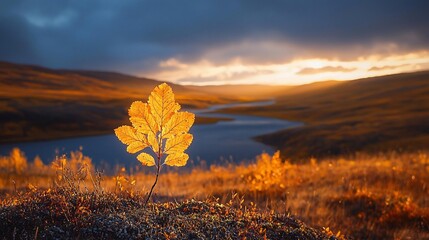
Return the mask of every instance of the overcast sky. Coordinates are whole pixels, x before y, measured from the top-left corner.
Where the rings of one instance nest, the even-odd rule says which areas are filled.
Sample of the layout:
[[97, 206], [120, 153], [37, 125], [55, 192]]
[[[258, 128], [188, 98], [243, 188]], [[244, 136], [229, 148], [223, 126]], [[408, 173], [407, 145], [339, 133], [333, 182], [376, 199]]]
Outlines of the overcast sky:
[[400, 72], [429, 69], [429, 1], [391, 0], [380, 1], [352, 0], [283, 0], [211, 0], [155, 0], [151, 1], [137, 0], [1, 0], [0, 5], [0, 60], [21, 63], [34, 64], [54, 68], [107, 70], [160, 79], [185, 84], [265, 83], [270, 84], [298, 84], [329, 79], [349, 79]]

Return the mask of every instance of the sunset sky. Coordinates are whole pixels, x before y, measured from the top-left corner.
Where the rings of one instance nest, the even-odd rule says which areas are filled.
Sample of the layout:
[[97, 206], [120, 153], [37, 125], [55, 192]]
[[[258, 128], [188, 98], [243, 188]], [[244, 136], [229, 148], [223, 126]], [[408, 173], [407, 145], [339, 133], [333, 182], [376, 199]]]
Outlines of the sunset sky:
[[361, 1], [339, 0], [324, 1], [294, 0], [287, 1], [273, 0], [262, 1], [250, 0], [215, 0], [211, 1], [193, 0], [160, 0], [154, 1], [132, 0], [123, 1], [113, 0], [72, 0], [68, 1], [44, 0], [2, 0], [0, 4], [0, 61], [33, 64], [54, 68], [104, 70], [115, 71], [179, 83], [203, 85], [212, 84], [299, 84], [325, 80], [343, 80], [380, 75], [429, 69], [429, 1], [388, 0], [382, 1]]

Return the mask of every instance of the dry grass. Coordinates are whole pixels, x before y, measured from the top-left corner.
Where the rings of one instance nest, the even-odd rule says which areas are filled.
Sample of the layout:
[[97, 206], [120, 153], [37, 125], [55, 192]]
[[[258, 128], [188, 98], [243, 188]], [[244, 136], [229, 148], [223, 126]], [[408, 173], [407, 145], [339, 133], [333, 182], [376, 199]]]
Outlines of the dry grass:
[[[426, 153], [404, 154], [391, 153], [378, 155], [359, 155], [347, 158], [335, 158], [321, 162], [313, 158], [308, 164], [294, 164], [266, 154], [261, 155], [256, 164], [247, 166], [212, 167], [209, 171], [195, 171], [189, 175], [165, 174], [161, 179], [161, 184], [158, 189], [158, 194], [170, 196], [178, 196], [182, 194], [186, 196], [201, 197], [213, 195], [222, 198], [232, 191], [244, 195], [246, 199], [257, 203], [260, 209], [296, 215], [311, 226], [328, 227], [336, 233], [339, 231], [343, 234], [358, 239], [420, 239], [429, 237], [429, 192], [427, 184], [429, 183], [429, 157]], [[137, 176], [137, 182], [141, 181]]]
[[6, 229], [0, 233], [0, 239], [59, 239], [75, 239], [79, 238], [92, 239], [239, 239], [329, 239], [334, 233], [311, 228], [287, 214], [259, 211], [254, 203], [247, 203], [235, 193], [222, 200], [212, 197], [195, 199], [182, 196], [157, 196], [152, 204], [144, 205], [145, 191], [137, 190], [136, 181], [148, 180], [145, 175], [128, 176], [122, 168], [115, 177], [103, 176], [94, 170], [90, 158], [83, 155], [80, 151], [72, 152], [69, 157], [60, 156], [47, 167], [38, 158], [32, 163], [27, 163], [25, 156], [19, 149], [14, 149], [9, 156], [1, 157], [0, 162], [2, 194], [3, 198], [0, 201], [0, 229]]
[[[189, 172], [177, 172], [171, 169], [163, 169], [159, 183], [156, 187], [154, 201], [159, 202], [168, 200], [180, 202], [189, 199], [205, 200], [214, 197], [219, 199], [219, 204], [227, 204], [234, 192], [245, 198], [247, 204], [254, 203], [257, 210], [262, 213], [291, 214], [320, 230], [324, 228], [336, 235], [350, 237], [356, 239], [423, 239], [429, 237], [429, 192], [427, 184], [429, 183], [429, 155], [425, 153], [401, 154], [392, 153], [376, 155], [358, 155], [346, 158], [334, 158], [319, 162], [313, 158], [306, 164], [293, 164], [289, 161], [280, 158], [278, 154], [274, 156], [263, 154], [259, 156], [255, 164], [247, 165], [215, 166], [205, 169], [196, 168]], [[79, 189], [76, 194], [90, 192], [97, 186], [96, 191], [134, 196], [145, 194], [154, 180], [154, 175], [141, 173], [130, 175], [123, 169], [115, 176], [102, 176], [98, 185], [93, 183], [97, 177], [93, 172], [71, 189]], [[67, 181], [59, 182], [57, 174], [43, 175], [26, 174], [24, 171], [21, 175], [11, 174], [2, 176], [2, 185], [9, 193], [15, 189], [45, 189], [59, 186], [68, 187]]]

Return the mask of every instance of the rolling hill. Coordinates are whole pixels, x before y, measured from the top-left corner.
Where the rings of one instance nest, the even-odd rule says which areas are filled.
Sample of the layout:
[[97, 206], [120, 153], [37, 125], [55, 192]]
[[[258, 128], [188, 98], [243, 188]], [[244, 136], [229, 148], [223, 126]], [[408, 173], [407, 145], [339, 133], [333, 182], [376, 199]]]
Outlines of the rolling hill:
[[202, 91], [212, 95], [228, 97], [235, 97], [238, 95], [243, 98], [260, 99], [269, 99], [277, 97], [282, 95], [284, 91], [294, 87], [290, 86], [259, 85], [255, 84], [253, 85], [218, 85], [196, 86], [192, 86], [190, 85], [185, 87], [194, 91]]
[[[43, 67], [0, 62], [0, 142], [9, 142], [50, 139], [110, 133], [116, 127], [128, 122], [127, 109], [132, 101], [145, 99], [155, 86], [161, 83], [160, 81], [111, 72], [72, 70], [56, 70]], [[180, 104], [186, 108], [199, 108], [206, 107], [213, 104], [247, 100], [243, 98], [229, 96], [220, 96], [209, 94], [201, 89], [196, 90], [170, 83]], [[216, 119], [198, 118], [196, 123], [208, 123], [216, 121]]]
[[321, 157], [336, 155], [352, 154], [356, 152], [401, 151], [427, 150], [429, 146], [429, 70], [420, 72], [407, 73], [353, 80], [354, 81], [316, 83], [288, 88], [278, 97], [275, 105], [262, 108], [239, 108], [226, 110], [230, 112], [268, 116], [304, 122], [304, 126], [258, 137], [257, 140], [281, 149], [284, 155], [298, 159], [307, 159], [312, 156]]

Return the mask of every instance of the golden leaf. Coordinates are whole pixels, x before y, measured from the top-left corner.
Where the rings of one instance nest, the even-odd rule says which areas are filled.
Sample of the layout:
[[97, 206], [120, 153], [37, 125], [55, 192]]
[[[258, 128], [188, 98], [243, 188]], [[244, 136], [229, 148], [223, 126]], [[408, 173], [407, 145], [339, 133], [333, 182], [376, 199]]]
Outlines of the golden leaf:
[[148, 135], [148, 141], [151, 146], [153, 151], [154, 151], [154, 153], [158, 154], [160, 146], [159, 147], [159, 143], [157, 138], [151, 131]]
[[195, 116], [193, 113], [185, 112], [178, 112], [176, 113], [175, 113], [162, 129], [162, 134], [163, 138], [170, 138], [177, 134], [185, 133], [189, 131], [190, 127], [192, 126], [195, 120]]
[[144, 149], [149, 146], [147, 139], [145, 140], [147, 141], [136, 141], [131, 143], [127, 148], [127, 152], [132, 153], [136, 153]]
[[138, 160], [144, 165], [149, 166], [153, 166], [155, 165], [155, 161], [153, 157], [152, 156], [148, 154], [143, 152], [144, 153], [140, 153], [137, 157]]
[[186, 153], [181, 152], [177, 153], [169, 154], [165, 160], [164, 164], [171, 166], [182, 166], [186, 165], [186, 163], [189, 157]]
[[158, 127], [162, 128], [172, 116], [175, 113], [180, 109], [180, 105], [177, 103], [175, 101], [173, 92], [170, 86], [164, 83], [155, 88], [152, 92], [149, 97], [148, 104], [149, 104], [151, 113]]
[[140, 101], [136, 101], [134, 102], [133, 102], [129, 110], [130, 120], [132, 124], [138, 131], [142, 133], [147, 134], [151, 132], [155, 133], [159, 127], [157, 125], [153, 117], [150, 113], [150, 108], [148, 104]]
[[164, 152], [168, 154], [172, 154], [175, 153], [182, 152], [188, 148], [191, 143], [193, 139], [193, 137], [192, 135], [188, 133], [184, 133], [184, 134], [177, 135], [171, 138], [167, 139], [165, 148]]
[[127, 145], [129, 145], [137, 141], [146, 142], [146, 137], [142, 134], [136, 131], [136, 129], [135, 129], [130, 126], [122, 126], [115, 129], [115, 133], [119, 140], [123, 143]]
[[[165, 82], [156, 87], [149, 96], [148, 103], [140, 101], [136, 101], [131, 104], [128, 112], [132, 126], [122, 126], [115, 129], [115, 134], [121, 142], [127, 145], [127, 151], [130, 153], [136, 153], [141, 151], [147, 147], [151, 147], [159, 162], [164, 154], [168, 155], [165, 159], [164, 164], [175, 166], [181, 166], [185, 165], [189, 157], [184, 151], [188, 148], [193, 139], [192, 135], [187, 133], [195, 121], [195, 114], [187, 112], [178, 112], [180, 109], [180, 104], [176, 103], [172, 89]], [[147, 153], [140, 153], [136, 158], [144, 165], [150, 166], [157, 165], [159, 171], [160, 165], [154, 161], [154, 157]]]

